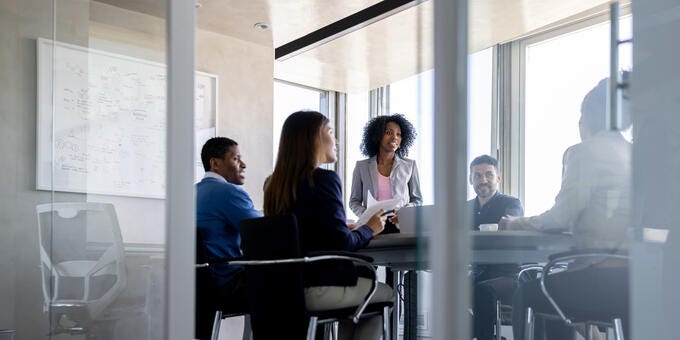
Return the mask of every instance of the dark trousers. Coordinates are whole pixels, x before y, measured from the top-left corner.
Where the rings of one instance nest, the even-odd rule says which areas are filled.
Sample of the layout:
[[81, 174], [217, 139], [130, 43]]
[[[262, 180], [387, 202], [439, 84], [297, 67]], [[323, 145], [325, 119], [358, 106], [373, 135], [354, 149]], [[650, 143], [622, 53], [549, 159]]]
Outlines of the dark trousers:
[[511, 303], [513, 294], [517, 286], [517, 279], [513, 276], [502, 276], [494, 278], [476, 282], [474, 286], [474, 298], [473, 302], [474, 320], [474, 336], [479, 340], [490, 340], [494, 339], [494, 325], [496, 318], [496, 301], [500, 300], [502, 304], [507, 305]]
[[225, 314], [245, 314], [247, 309], [246, 294], [243, 272], [239, 272], [236, 276], [224, 285], [216, 288], [208, 277], [197, 280], [196, 293], [195, 333], [197, 339], [210, 339], [215, 314], [218, 309]]
[[[625, 338], [629, 338], [629, 275], [628, 267], [606, 267], [598, 268], [593, 266], [583, 269], [552, 274], [546, 277], [546, 286], [549, 292], [558, 305], [568, 317], [576, 321], [601, 321], [610, 322], [615, 318], [622, 318]], [[536, 314], [543, 314], [558, 315], [545, 297], [540, 288], [540, 280], [536, 279], [520, 285], [513, 298], [513, 327], [514, 339], [523, 339], [526, 320], [526, 308], [531, 306]], [[567, 326], [560, 320], [535, 322], [535, 340], [545, 339], [556, 340], [573, 338], [573, 329]]]

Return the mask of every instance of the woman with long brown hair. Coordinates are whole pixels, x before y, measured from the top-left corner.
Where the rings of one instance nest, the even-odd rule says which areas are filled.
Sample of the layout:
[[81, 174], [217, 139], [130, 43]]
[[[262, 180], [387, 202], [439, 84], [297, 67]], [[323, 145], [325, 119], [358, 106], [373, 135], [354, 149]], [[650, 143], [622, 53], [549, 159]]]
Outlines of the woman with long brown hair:
[[[340, 179], [334, 171], [322, 169], [319, 165], [337, 162], [336, 150], [337, 144], [328, 119], [318, 112], [312, 111], [299, 111], [290, 115], [283, 124], [276, 166], [265, 188], [264, 203], [264, 215], [291, 214], [296, 215], [299, 227], [300, 243], [303, 253], [328, 250], [355, 251], [366, 246], [372, 237], [384, 229], [384, 218], [380, 217], [382, 210], [372, 216], [365, 225], [359, 226], [347, 225], [342, 200], [342, 187]], [[305, 297], [308, 310], [322, 310], [357, 306], [367, 294], [371, 286], [371, 279], [359, 277], [353, 265], [344, 263], [320, 263], [308, 266], [305, 272]], [[340, 326], [341, 338], [353, 339], [379, 339], [382, 329], [380, 316], [361, 321], [357, 327], [350, 327], [351, 322]], [[380, 283], [372, 301], [392, 301], [394, 295], [392, 289]]]

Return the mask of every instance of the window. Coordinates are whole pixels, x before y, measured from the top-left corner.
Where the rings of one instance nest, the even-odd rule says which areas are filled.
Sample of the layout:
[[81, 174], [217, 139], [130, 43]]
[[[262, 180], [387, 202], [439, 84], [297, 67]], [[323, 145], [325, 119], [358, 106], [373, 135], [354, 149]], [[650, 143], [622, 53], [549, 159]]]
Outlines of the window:
[[[394, 83], [389, 86], [389, 109], [391, 114], [396, 113], [404, 114], [415, 127], [418, 133], [416, 141], [409, 153], [409, 157], [416, 160], [419, 171], [424, 204], [434, 204], [434, 161], [433, 157], [434, 147], [434, 106], [433, 87], [434, 77], [433, 69]], [[492, 103], [492, 47], [473, 54], [469, 58], [469, 76], [470, 86], [468, 102], [470, 109], [470, 114], [468, 124], [469, 137], [468, 144], [468, 162], [478, 155], [491, 153], [492, 123], [491, 119]], [[468, 198], [474, 197], [474, 191], [469, 187], [468, 192]]]
[[346, 213], [348, 218], [354, 216], [353, 212], [349, 209], [349, 197], [351, 193], [352, 177], [356, 162], [365, 158], [361, 153], [360, 149], [363, 133], [363, 129], [369, 118], [369, 92], [364, 93], [348, 94], [346, 102], [346, 164], [345, 162], [346, 170], [345, 172], [346, 176], [344, 183]]
[[[468, 165], [475, 157], [486, 154], [497, 157], [491, 145], [493, 127], [492, 122], [492, 102], [493, 88], [492, 83], [493, 79], [492, 75], [493, 69], [493, 48], [487, 48], [487, 49], [471, 54], [468, 59], [468, 110], [469, 114], [468, 119], [468, 153], [467, 153]], [[469, 185], [467, 193], [469, 200], [475, 197], [474, 189]]]
[[434, 161], [433, 157], [434, 149], [434, 127], [433, 122], [434, 100], [433, 96], [434, 74], [432, 69], [394, 83], [389, 86], [389, 114], [399, 113], [404, 115], [414, 126], [418, 134], [414, 144], [409, 151], [408, 158], [415, 159], [419, 172], [420, 186], [423, 197], [423, 204], [434, 204], [433, 184], [434, 174]]
[[[525, 56], [524, 141], [524, 195], [525, 215], [529, 216], [539, 214], [551, 207], [560, 187], [563, 152], [570, 146], [580, 142], [578, 128], [581, 100], [598, 82], [609, 75], [609, 24], [606, 22], [564, 34], [544, 36], [530, 39], [526, 42]], [[622, 69], [631, 69], [631, 45], [621, 45], [620, 50], [620, 64]], [[620, 20], [621, 40], [631, 36], [631, 17]]]
[[323, 104], [326, 100], [327, 93], [323, 91], [280, 81], [274, 81], [273, 138], [273, 160], [275, 165], [278, 151], [281, 130], [284, 122], [291, 113], [301, 110], [314, 110], [324, 113], [328, 110], [323, 108]]

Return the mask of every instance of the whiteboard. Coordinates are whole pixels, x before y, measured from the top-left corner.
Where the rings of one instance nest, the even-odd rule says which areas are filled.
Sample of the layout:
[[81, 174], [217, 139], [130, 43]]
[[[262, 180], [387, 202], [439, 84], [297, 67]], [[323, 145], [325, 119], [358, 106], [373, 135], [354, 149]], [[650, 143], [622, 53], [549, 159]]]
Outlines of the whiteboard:
[[[37, 59], [38, 67], [36, 188], [43, 190], [157, 198], [164, 198], [166, 189], [166, 65], [149, 61], [44, 39], [37, 39]], [[196, 72], [195, 113], [196, 142], [199, 147], [209, 138], [215, 135], [217, 108], [217, 76], [205, 73]], [[200, 169], [200, 153], [194, 166]]]

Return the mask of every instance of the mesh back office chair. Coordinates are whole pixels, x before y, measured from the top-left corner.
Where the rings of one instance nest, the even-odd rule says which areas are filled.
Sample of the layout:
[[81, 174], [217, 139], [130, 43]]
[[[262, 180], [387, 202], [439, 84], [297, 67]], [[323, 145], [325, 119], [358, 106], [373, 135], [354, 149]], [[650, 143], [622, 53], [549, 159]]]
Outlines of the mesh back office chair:
[[[295, 339], [315, 339], [317, 323], [325, 325], [325, 336], [337, 338], [337, 322], [341, 320], [350, 320], [356, 323], [362, 317], [379, 315], [383, 317], [383, 339], [389, 340], [389, 329], [388, 325], [389, 315], [393, 302], [368, 304], [375, 291], [377, 280], [374, 267], [370, 264], [371, 258], [353, 253], [341, 252], [315, 252], [304, 257], [300, 250], [296, 217], [292, 215], [283, 215], [258, 218], [241, 221], [242, 246], [245, 260], [224, 260], [219, 262], [245, 266], [249, 308], [254, 339], [274, 339], [278, 338]], [[368, 269], [373, 276], [374, 285], [361, 306], [323, 311], [307, 311], [305, 305], [304, 292], [303, 265], [314, 262], [339, 260], [353, 262]], [[208, 263], [199, 266], [210, 266]]]
[[42, 289], [44, 297], [44, 312], [50, 311], [53, 320], [51, 334], [67, 333], [93, 335], [88, 328], [94, 320], [105, 318], [106, 310], [119, 295], [127, 283], [124, 248], [115, 210], [112, 204], [81, 202], [43, 204], [36, 206], [41, 264]]
[[581, 320], [569, 315], [557, 303], [553, 297], [546, 282], [546, 278], [551, 274], [554, 269], [559, 267], [566, 268], [565, 264], [575, 260], [588, 258], [611, 259], [629, 260], [629, 256], [624, 253], [619, 253], [606, 249], [588, 249], [565, 252], [551, 255], [547, 264], [543, 267], [540, 279], [540, 286], [543, 294], [554, 310], [555, 314], [542, 313], [536, 314], [530, 306], [525, 311], [527, 317], [524, 332], [524, 340], [534, 340], [534, 335], [535, 317], [538, 316], [545, 319], [561, 320], [567, 326], [574, 327], [578, 324], [583, 324], [585, 328], [585, 336], [586, 340], [593, 340], [593, 326], [600, 328], [605, 328], [607, 332], [607, 340], [611, 336], [616, 340], [624, 340], [624, 332], [622, 319], [618, 317], [614, 317], [609, 320]]

